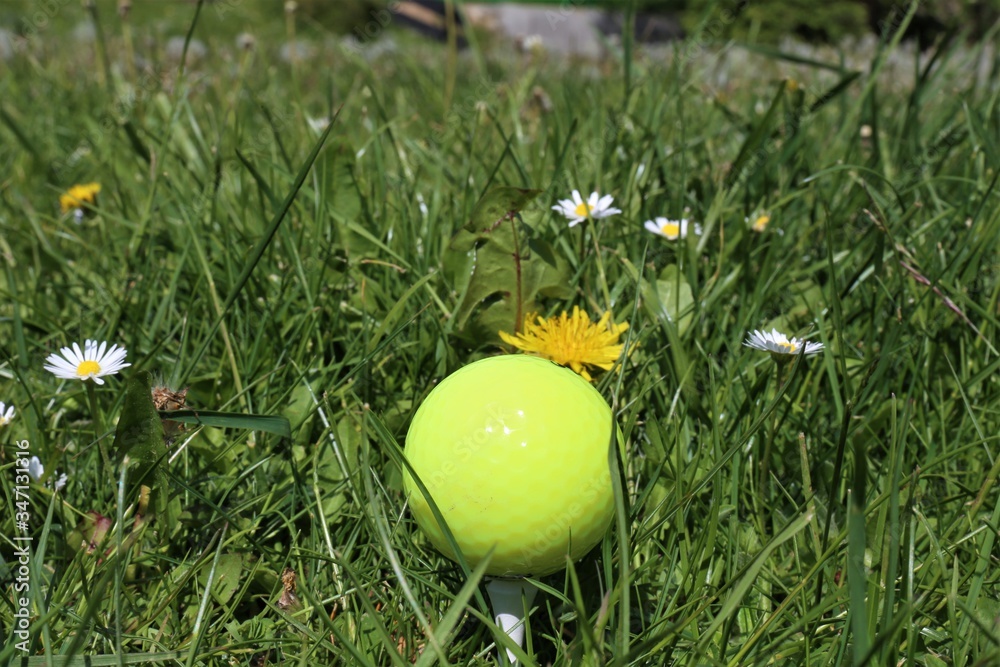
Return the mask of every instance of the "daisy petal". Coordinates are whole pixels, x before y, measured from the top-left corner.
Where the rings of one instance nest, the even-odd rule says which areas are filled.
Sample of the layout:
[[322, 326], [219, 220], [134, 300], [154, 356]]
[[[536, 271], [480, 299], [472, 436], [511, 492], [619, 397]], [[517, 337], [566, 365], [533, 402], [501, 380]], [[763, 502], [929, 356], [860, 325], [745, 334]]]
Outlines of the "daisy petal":
[[65, 347], [61, 349], [62, 356], [51, 354], [45, 360], [44, 369], [63, 379], [93, 380], [96, 384], [103, 385], [104, 381], [101, 377], [116, 374], [122, 369], [131, 365], [124, 361], [127, 353], [126, 349], [114, 344], [108, 347], [108, 342], [86, 339], [82, 352], [78, 343], [74, 342], [71, 348]]

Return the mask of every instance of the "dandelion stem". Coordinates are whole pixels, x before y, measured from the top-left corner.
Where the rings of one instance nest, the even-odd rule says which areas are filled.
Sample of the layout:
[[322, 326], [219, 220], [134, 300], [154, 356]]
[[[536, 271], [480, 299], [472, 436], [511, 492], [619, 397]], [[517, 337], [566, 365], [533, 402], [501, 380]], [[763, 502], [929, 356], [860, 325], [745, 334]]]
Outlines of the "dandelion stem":
[[521, 331], [523, 320], [523, 316], [522, 269], [517, 226], [515, 220], [516, 214], [509, 214], [508, 217], [512, 227], [513, 249], [513, 255], [515, 270], [515, 287], [516, 291], [515, 300], [516, 307], [515, 312], [515, 318], [513, 330], [515, 334]]
[[593, 241], [595, 252], [595, 256], [598, 270], [598, 274], [605, 302], [604, 307], [609, 310], [612, 308], [612, 305], [602, 258], [596, 233], [592, 232], [591, 237]]

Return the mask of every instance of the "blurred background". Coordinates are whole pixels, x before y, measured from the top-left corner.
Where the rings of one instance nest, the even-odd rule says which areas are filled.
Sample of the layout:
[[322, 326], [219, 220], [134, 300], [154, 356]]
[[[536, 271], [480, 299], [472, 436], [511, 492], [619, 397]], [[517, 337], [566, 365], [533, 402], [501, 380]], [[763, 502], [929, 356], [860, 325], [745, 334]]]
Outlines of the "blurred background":
[[[637, 37], [659, 40], [696, 32], [707, 15], [732, 16], [713, 29], [713, 38], [773, 44], [790, 37], [813, 43], [837, 44], [846, 38], [884, 32], [910, 7], [906, 0], [843, 0], [823, 3], [810, 0], [567, 0], [546, 2], [458, 2], [464, 19], [483, 41], [504, 36], [504, 29], [528, 30], [532, 24], [552, 27], [554, 20], [565, 33], [580, 33], [581, 26], [592, 25], [600, 35], [612, 35], [621, 30], [623, 9], [631, 4], [641, 12], [636, 25]], [[413, 14], [429, 18], [443, 13], [444, 2], [380, 0], [206, 0], [203, 23], [224, 35], [256, 30], [262, 22], [280, 22], [289, 11], [297, 14], [300, 34], [347, 35], [391, 11], [392, 16]], [[1000, 0], [923, 0], [906, 34], [926, 46], [946, 33], [959, 32], [971, 39], [979, 38], [1000, 16]], [[0, 48], [34, 26], [57, 22], [79, 11], [61, 11], [71, 5], [79, 6], [82, 0], [4, 0], [0, 5]], [[105, 16], [126, 12], [137, 25], [150, 20], [165, 28], [182, 30], [190, 20], [192, 0], [95, 0], [98, 13]]]

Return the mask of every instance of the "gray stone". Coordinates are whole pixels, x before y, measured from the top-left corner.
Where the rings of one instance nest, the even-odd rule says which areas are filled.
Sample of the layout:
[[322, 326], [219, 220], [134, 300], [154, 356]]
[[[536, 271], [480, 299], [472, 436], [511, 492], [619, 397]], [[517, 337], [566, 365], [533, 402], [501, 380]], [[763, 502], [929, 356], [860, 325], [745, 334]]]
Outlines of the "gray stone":
[[[619, 43], [625, 21], [623, 13], [574, 6], [567, 4], [554, 4], [550, 6], [530, 6], [507, 3], [498, 4], [471, 3], [465, 6], [466, 15], [471, 23], [491, 31], [518, 44], [540, 45], [550, 53], [588, 58], [599, 58], [604, 56], [608, 42]], [[676, 20], [665, 16], [641, 14], [636, 19], [636, 37], [644, 41], [659, 41], [680, 38], [683, 32]]]
[[5, 61], [11, 59], [14, 54], [14, 37], [12, 33], [0, 27], [0, 59]]
[[503, 37], [522, 44], [527, 41], [541, 44], [546, 51], [558, 54], [579, 56], [589, 58], [599, 58], [604, 55], [605, 49], [597, 26], [602, 14], [600, 10], [564, 6], [540, 7], [530, 7], [511, 4], [496, 5], [470, 4], [465, 9], [470, 22], [482, 26]]

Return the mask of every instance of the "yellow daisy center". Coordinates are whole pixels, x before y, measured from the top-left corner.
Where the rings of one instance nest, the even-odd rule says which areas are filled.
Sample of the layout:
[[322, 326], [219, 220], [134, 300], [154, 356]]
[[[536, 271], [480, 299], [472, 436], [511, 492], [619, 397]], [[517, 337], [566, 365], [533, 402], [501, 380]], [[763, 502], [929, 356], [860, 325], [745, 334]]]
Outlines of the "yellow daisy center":
[[770, 220], [770, 217], [766, 215], [761, 215], [754, 220], [752, 227], [753, 231], [760, 232], [765, 230]]
[[662, 225], [660, 229], [663, 234], [669, 237], [676, 237], [680, 235], [680, 224], [677, 222], [669, 222], [663, 225]]
[[578, 204], [574, 210], [576, 216], [581, 217], [587, 217], [591, 210], [590, 205], [586, 202], [582, 202]]
[[86, 377], [92, 374], [100, 373], [101, 369], [100, 364], [95, 361], [89, 360], [80, 363], [77, 368], [77, 375], [81, 377]]
[[776, 344], [781, 348], [789, 353], [795, 353], [797, 347], [794, 343], [790, 342], [777, 342]]

